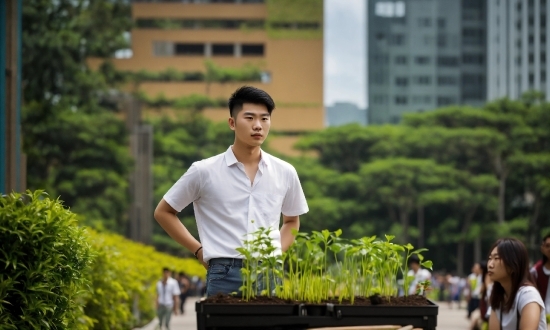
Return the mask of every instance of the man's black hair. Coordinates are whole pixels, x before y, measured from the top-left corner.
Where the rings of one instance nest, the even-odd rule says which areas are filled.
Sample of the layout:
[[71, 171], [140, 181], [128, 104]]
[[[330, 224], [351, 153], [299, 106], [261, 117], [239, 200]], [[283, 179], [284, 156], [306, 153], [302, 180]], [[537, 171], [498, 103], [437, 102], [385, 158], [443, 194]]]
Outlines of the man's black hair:
[[275, 103], [269, 94], [262, 90], [251, 86], [242, 86], [233, 93], [229, 99], [228, 104], [231, 118], [242, 109], [244, 103], [260, 104], [265, 105], [270, 115], [275, 107]]
[[163, 272], [171, 271], [168, 267], [164, 267], [163, 270]]
[[415, 263], [419, 265], [420, 265], [420, 258], [416, 255], [414, 254], [410, 256], [408, 260], [408, 264], [409, 266], [413, 263]]

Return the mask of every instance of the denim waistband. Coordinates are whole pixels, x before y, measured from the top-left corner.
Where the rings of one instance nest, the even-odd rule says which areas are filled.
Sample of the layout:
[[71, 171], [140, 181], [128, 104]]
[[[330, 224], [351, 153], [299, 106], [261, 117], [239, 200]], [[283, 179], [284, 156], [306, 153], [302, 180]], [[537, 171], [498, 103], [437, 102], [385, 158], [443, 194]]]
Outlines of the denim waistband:
[[209, 260], [208, 265], [219, 264], [226, 265], [230, 265], [236, 267], [243, 267], [243, 259], [233, 258], [213, 258]]

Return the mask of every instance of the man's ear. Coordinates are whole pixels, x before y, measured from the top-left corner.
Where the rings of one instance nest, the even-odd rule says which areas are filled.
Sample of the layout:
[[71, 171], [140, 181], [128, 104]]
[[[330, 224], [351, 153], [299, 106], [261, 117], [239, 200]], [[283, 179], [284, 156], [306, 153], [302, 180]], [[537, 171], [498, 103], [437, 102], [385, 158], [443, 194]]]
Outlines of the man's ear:
[[234, 131], [235, 130], [236, 122], [234, 118], [233, 117], [229, 117], [228, 120], [228, 122], [230, 129]]

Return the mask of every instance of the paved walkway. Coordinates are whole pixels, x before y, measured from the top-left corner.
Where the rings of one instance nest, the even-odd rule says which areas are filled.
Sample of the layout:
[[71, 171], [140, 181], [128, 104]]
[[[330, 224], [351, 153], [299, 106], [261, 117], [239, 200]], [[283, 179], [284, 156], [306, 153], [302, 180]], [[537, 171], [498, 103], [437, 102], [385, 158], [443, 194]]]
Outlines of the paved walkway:
[[[438, 325], [437, 329], [444, 330], [469, 330], [469, 322], [466, 318], [466, 311], [464, 308], [460, 309], [450, 309], [446, 303], [442, 303], [439, 307], [438, 321]], [[196, 330], [196, 323], [195, 302], [198, 298], [188, 298], [186, 302], [184, 315], [172, 316], [171, 325], [170, 330]], [[140, 330], [154, 330], [159, 321], [155, 320]]]

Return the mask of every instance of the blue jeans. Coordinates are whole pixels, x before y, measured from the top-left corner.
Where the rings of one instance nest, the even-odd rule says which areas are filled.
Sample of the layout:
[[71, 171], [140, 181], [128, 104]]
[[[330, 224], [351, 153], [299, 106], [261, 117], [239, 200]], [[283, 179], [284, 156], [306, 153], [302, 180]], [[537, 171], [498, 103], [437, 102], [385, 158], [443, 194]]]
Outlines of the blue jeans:
[[[206, 277], [206, 293], [207, 297], [214, 296], [219, 293], [227, 295], [235, 294], [237, 296], [242, 296], [240, 288], [243, 284], [241, 273], [241, 269], [243, 266], [243, 259], [223, 258], [214, 258], [209, 261], [209, 264]], [[263, 282], [261, 274], [258, 279], [259, 285], [257, 295], [259, 295], [263, 289]], [[270, 287], [273, 291], [275, 287], [275, 281], [272, 275], [270, 277]]]

